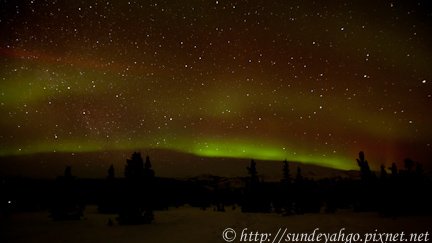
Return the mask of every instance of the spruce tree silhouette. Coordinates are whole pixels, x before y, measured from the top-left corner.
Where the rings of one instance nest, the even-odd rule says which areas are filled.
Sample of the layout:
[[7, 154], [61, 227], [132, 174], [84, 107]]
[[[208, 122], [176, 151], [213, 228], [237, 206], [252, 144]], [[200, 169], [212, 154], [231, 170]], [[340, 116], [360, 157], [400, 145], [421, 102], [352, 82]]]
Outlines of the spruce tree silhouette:
[[259, 179], [258, 174], [256, 167], [256, 163], [252, 158], [250, 165], [247, 169], [249, 176], [248, 181], [246, 184], [245, 193], [242, 204], [242, 211], [247, 212], [267, 212], [270, 210], [270, 206], [269, 197], [265, 194], [265, 190], [263, 190], [263, 186]]
[[143, 160], [140, 153], [136, 152], [134, 152], [131, 157], [131, 159], [127, 159], [127, 163], [125, 167], [125, 178], [128, 179], [136, 180], [138, 179], [142, 179], [144, 174], [144, 165]]
[[404, 161], [404, 165], [407, 173], [410, 174], [412, 171], [414, 167], [414, 163], [411, 159], [407, 158]]
[[276, 210], [277, 212], [281, 212], [284, 216], [287, 216], [292, 214], [292, 200], [291, 196], [293, 189], [291, 183], [291, 177], [290, 173], [289, 164], [287, 160], [286, 159], [283, 161], [282, 176], [280, 192], [277, 195], [277, 199], [275, 203]]
[[252, 185], [254, 185], [258, 184], [259, 180], [256, 167], [256, 162], [252, 159], [249, 167], [247, 167], [248, 172], [250, 176], [250, 181]]
[[298, 165], [297, 170], [296, 179], [295, 179], [297, 183], [299, 183], [303, 181], [303, 177], [301, 171], [301, 169]]
[[115, 170], [113, 165], [112, 166], [112, 163], [107, 171], [107, 175], [106, 180], [103, 184], [100, 191], [98, 200], [98, 211], [101, 213], [117, 213], [119, 209], [119, 203], [120, 199], [119, 194], [119, 182], [115, 177]]
[[64, 173], [64, 177], [65, 179], [69, 179], [73, 178], [72, 173], [72, 171], [71, 166], [66, 166]]
[[123, 202], [117, 221], [121, 224], [141, 224], [150, 223], [154, 220], [152, 200], [153, 200], [152, 185], [148, 179], [154, 176], [149, 157], [146, 157], [146, 163], [144, 163], [140, 153], [134, 152], [131, 157], [131, 159], [127, 159], [125, 168], [126, 188], [123, 193]]
[[296, 176], [294, 182], [295, 187], [294, 196], [294, 205], [293, 209], [295, 213], [300, 214], [306, 213], [305, 212], [305, 204], [306, 204], [305, 200], [307, 192], [305, 190], [305, 186], [300, 166], [298, 166], [297, 169]]
[[115, 177], [115, 171], [113, 166], [112, 163], [108, 170], [108, 174], [107, 178], [110, 179], [114, 179]]
[[56, 196], [53, 201], [53, 205], [51, 205], [50, 214], [51, 218], [55, 220], [78, 220], [83, 216], [84, 205], [80, 201], [78, 193], [79, 189], [76, 183], [75, 177], [72, 174], [72, 170], [71, 166], [66, 166], [63, 176], [59, 176], [56, 181], [55, 192]]
[[375, 174], [371, 171], [368, 162], [365, 158], [365, 155], [363, 151], [359, 151], [359, 157], [356, 161], [360, 168], [360, 172], [361, 180], [358, 185], [359, 186], [356, 190], [357, 201], [355, 206], [355, 210], [360, 211], [371, 211], [375, 210], [379, 205], [376, 204], [376, 202], [372, 201], [371, 198], [378, 198], [380, 194], [378, 185]]
[[372, 174], [367, 160], [365, 160], [365, 156], [363, 151], [360, 151], [359, 153], [359, 157], [360, 158], [356, 159], [358, 164], [360, 168], [361, 178], [365, 180], [367, 180], [371, 178]]
[[285, 183], [289, 184], [291, 182], [290, 173], [288, 162], [286, 159], [283, 162], [283, 175], [282, 182]]
[[153, 171], [149, 156], [146, 156], [146, 161], [144, 165], [144, 170], [143, 175], [145, 178], [150, 179], [154, 177], [155, 175], [154, 171]]

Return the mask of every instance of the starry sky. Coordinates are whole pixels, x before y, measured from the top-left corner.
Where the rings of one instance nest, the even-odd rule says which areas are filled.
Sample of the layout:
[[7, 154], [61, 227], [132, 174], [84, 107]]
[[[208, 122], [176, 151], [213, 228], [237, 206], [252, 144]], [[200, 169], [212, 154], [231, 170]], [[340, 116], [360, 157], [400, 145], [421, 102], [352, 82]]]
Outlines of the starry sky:
[[427, 1], [229, 1], [225, 0], [145, 1], [70, 1], [50, 0], [14, 1], [0, 0], [0, 156], [60, 152], [72, 153], [119, 150], [166, 149], [212, 157], [252, 158], [266, 160], [291, 160], [343, 169], [357, 168], [355, 158], [360, 150], [364, 150], [372, 166], [400, 161], [407, 157], [431, 166], [432, 120], [432, 8]]

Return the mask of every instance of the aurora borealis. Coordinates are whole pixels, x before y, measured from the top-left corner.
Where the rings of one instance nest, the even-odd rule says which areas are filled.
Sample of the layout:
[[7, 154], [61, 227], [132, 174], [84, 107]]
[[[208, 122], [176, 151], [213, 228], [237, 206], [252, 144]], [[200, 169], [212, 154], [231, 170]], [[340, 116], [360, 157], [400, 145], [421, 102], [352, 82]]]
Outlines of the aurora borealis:
[[409, 157], [430, 166], [432, 151], [432, 54], [432, 7], [425, 1], [202, 1], [5, 1], [0, 1], [0, 156], [54, 152], [82, 152], [160, 148], [213, 157], [253, 158], [267, 160], [292, 160], [344, 169], [356, 168], [355, 157], [361, 149], [375, 168], [381, 163], [388, 164]]

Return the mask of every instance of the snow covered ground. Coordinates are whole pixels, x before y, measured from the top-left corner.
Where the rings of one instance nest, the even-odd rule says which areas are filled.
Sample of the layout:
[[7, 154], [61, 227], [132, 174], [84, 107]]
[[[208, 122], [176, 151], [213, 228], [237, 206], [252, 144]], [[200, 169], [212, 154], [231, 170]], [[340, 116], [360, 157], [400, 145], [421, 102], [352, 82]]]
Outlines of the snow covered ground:
[[431, 218], [425, 216], [393, 218], [387, 218], [381, 217], [375, 213], [356, 213], [348, 211], [331, 214], [315, 214], [297, 215], [284, 217], [277, 214], [263, 214], [241, 213], [238, 208], [234, 210], [230, 208], [225, 212], [215, 212], [209, 209], [205, 211], [190, 207], [183, 207], [166, 211], [155, 211], [155, 223], [146, 225], [122, 226], [115, 224], [111, 226], [106, 225], [110, 217], [114, 220], [115, 215], [108, 215], [98, 214], [96, 208], [91, 206], [86, 209], [84, 220], [77, 221], [67, 221], [55, 222], [50, 219], [47, 212], [25, 213], [14, 214], [8, 218], [0, 218], [0, 242], [73, 242], [86, 243], [135, 242], [139, 243], [150, 242], [225, 242], [222, 238], [222, 232], [225, 228], [230, 227], [237, 231], [237, 238], [232, 242], [238, 242], [242, 229], [247, 228], [248, 232], [255, 231], [271, 233], [275, 235], [279, 228], [287, 228], [288, 232], [311, 232], [316, 228], [320, 228], [320, 232], [338, 232], [341, 228], [345, 228], [345, 232], [356, 232], [361, 233], [372, 232], [376, 229], [380, 232], [431, 232], [432, 227]]

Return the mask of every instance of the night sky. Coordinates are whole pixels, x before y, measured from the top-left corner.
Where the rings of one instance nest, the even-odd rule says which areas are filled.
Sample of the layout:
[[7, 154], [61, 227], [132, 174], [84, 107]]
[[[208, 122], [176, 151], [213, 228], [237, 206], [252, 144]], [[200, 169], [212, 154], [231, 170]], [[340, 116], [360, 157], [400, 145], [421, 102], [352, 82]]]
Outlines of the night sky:
[[432, 7], [425, 1], [205, 1], [12, 1], [0, 0], [0, 156], [54, 152], [70, 153], [121, 150], [169, 149], [204, 156], [251, 158], [267, 160], [293, 160], [344, 169], [356, 168], [355, 159], [361, 149], [375, 169], [381, 163], [401, 162], [406, 156], [430, 166], [432, 155]]

